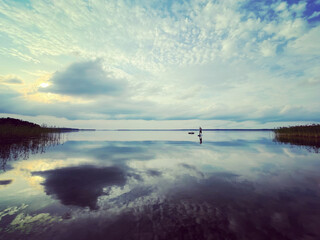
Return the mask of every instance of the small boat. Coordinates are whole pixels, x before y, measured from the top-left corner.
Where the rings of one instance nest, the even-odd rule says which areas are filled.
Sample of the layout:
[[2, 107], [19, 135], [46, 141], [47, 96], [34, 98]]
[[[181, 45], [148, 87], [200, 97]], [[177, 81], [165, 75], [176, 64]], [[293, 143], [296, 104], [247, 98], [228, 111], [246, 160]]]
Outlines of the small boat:
[[188, 132], [188, 134], [194, 134], [194, 132]]

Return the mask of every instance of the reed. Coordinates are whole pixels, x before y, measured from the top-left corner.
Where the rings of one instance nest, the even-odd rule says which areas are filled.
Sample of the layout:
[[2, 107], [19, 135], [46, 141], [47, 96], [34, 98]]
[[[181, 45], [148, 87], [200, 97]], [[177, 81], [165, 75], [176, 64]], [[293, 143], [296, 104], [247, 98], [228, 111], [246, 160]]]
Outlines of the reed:
[[46, 125], [40, 126], [40, 125], [17, 119], [11, 118], [0, 118], [0, 168], [5, 171], [7, 162], [11, 160], [26, 159], [28, 158], [30, 153], [32, 154], [39, 153], [43, 153], [48, 147], [60, 144], [61, 140], [61, 133], [73, 131], [77, 131], [80, 129], [65, 128], [47, 127]]
[[49, 146], [56, 145], [60, 144], [60, 134], [61, 130], [57, 128], [49, 128], [25, 121], [17, 119], [11, 118], [0, 118], [0, 165], [2, 170], [5, 170], [7, 162], [11, 160], [26, 159], [28, 158], [30, 153], [34, 154], [37, 153], [43, 153]]
[[320, 124], [313, 124], [311, 125], [302, 125], [298, 126], [282, 127], [275, 129], [274, 131], [276, 135], [277, 136], [283, 138], [320, 138]]
[[32, 137], [27, 137], [24, 135], [23, 137], [9, 138], [6, 139], [0, 138], [0, 165], [2, 170], [5, 170], [7, 162], [11, 160], [26, 159], [29, 157], [29, 154], [44, 153], [48, 147], [58, 145], [61, 143], [61, 133], [42, 133], [39, 135], [32, 135]]
[[309, 149], [318, 153], [320, 148], [320, 124], [314, 124], [310, 125], [305, 125], [286, 127], [281, 127], [274, 130], [275, 134], [274, 142], [275, 141], [281, 143], [307, 147]]

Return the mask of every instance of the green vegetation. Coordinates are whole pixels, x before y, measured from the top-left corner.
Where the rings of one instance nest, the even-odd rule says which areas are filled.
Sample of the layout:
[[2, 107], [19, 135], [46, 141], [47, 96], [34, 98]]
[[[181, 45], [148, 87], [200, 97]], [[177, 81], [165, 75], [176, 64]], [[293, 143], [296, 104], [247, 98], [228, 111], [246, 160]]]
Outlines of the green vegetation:
[[320, 124], [312, 124], [314, 125], [299, 126], [285, 127], [281, 127], [277, 129], [274, 130], [277, 136], [285, 137], [292, 138], [290, 137], [299, 138], [320, 138]]
[[11, 139], [23, 138], [38, 137], [44, 134], [61, 132], [74, 131], [78, 131], [78, 129], [64, 128], [59, 128], [43, 126], [25, 121], [17, 119], [11, 118], [0, 118], [0, 142], [7, 141]]
[[293, 145], [306, 146], [316, 151], [317, 152], [319, 152], [320, 146], [320, 124], [315, 124], [311, 125], [299, 126], [286, 127], [282, 127], [274, 130], [275, 134], [275, 141], [283, 143], [288, 143]]
[[78, 131], [80, 129], [63, 128], [59, 128], [43, 126], [25, 121], [17, 119], [11, 118], [0, 118], [0, 167], [5, 170], [7, 162], [11, 160], [26, 159], [28, 158], [30, 153], [34, 154], [39, 153], [43, 153], [48, 147], [60, 144], [61, 140], [61, 133], [66, 132], [74, 131]]
[[48, 147], [58, 145], [61, 143], [61, 133], [46, 133], [38, 134], [37, 136], [33, 135], [32, 137], [28, 137], [24, 136], [25, 137], [7, 138], [0, 138], [0, 169], [5, 170], [7, 162], [11, 160], [25, 159], [29, 159], [29, 154], [44, 153]]

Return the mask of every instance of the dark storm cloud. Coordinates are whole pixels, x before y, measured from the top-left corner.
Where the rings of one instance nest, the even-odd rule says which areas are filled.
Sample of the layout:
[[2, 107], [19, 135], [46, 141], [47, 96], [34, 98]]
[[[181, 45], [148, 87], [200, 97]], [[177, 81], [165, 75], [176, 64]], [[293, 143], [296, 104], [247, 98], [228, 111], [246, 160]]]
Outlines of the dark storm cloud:
[[90, 207], [90, 209], [97, 209], [97, 200], [99, 196], [103, 195], [103, 188], [110, 186], [123, 186], [126, 182], [126, 173], [120, 167], [103, 167], [99, 168], [94, 166], [83, 165], [85, 166], [70, 167], [46, 171], [40, 172], [33, 172], [33, 175], [40, 175], [45, 177], [46, 179], [43, 184], [48, 195], [54, 195], [65, 205], [71, 205], [83, 207]]
[[39, 91], [46, 92], [76, 96], [110, 95], [113, 96], [120, 95], [124, 91], [126, 87], [126, 83], [124, 80], [116, 79], [110, 76], [110, 74], [103, 70], [100, 60], [86, 62], [76, 63], [69, 66], [65, 71], [57, 72], [52, 76], [51, 81], [52, 85], [46, 88], [40, 88]]

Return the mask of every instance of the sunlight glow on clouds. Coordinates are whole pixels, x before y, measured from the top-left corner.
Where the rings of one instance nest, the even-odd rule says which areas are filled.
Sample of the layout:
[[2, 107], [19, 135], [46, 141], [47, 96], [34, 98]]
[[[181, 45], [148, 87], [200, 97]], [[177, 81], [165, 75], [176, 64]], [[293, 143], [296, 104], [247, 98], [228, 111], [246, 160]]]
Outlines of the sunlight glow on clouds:
[[49, 86], [49, 83], [41, 83], [39, 86], [43, 88], [45, 88]]
[[70, 119], [147, 120], [191, 120], [254, 121], [258, 123], [294, 121], [320, 121], [319, 83], [320, 69], [320, 1], [290, 1], [272, 0], [264, 1], [242, 0], [213, 1], [209, 0], [171, 1], [104, 1], [100, 0], [84, 1], [45, 1], [35, 0], [18, 2], [5, 0], [0, 2], [0, 64], [5, 67], [0, 69], [0, 112], [32, 116], [44, 115]]

